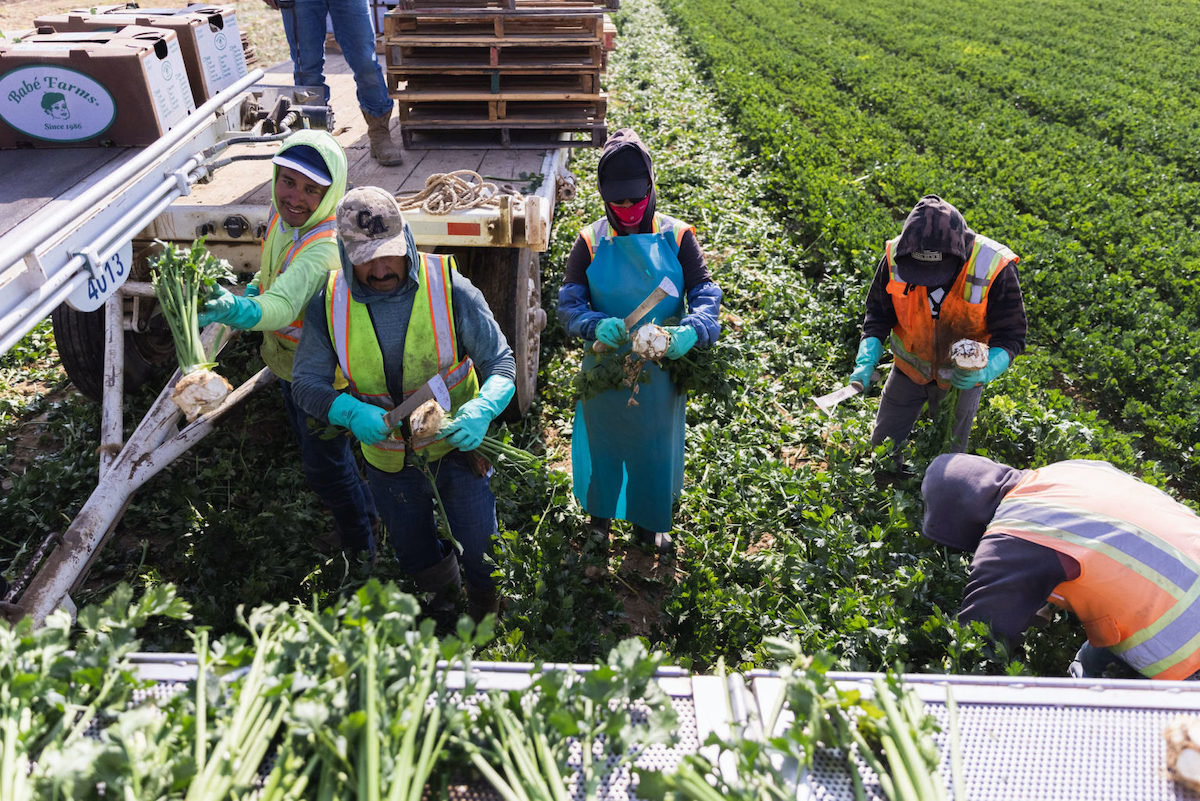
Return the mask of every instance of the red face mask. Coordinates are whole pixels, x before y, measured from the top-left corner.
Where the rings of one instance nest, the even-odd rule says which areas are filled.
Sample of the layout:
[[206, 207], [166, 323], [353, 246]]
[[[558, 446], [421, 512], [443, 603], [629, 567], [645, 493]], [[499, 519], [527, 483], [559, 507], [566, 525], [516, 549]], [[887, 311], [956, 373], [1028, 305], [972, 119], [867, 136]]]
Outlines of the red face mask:
[[623, 207], [612, 204], [607, 205], [617, 219], [623, 226], [630, 227], [636, 226], [642, 221], [649, 203], [649, 197], [648, 195], [639, 202], [627, 207]]

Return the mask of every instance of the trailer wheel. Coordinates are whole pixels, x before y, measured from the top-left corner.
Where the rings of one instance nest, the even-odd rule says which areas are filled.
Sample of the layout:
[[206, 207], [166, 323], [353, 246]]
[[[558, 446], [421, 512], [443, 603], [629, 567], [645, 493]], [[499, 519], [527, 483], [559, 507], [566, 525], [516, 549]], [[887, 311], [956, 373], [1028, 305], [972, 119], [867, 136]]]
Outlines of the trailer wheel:
[[536, 394], [541, 334], [546, 325], [546, 313], [541, 307], [540, 266], [536, 252], [523, 248], [474, 248], [454, 253], [460, 271], [483, 293], [514, 354], [516, 365], [516, 394], [500, 418], [506, 421], [517, 421], [527, 412]]

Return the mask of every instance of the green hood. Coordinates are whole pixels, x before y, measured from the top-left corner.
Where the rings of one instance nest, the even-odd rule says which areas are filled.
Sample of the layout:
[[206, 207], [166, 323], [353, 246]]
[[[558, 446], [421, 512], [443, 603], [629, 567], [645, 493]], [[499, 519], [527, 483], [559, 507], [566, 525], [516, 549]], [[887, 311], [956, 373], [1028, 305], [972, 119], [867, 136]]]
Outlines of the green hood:
[[[303, 129], [285, 139], [278, 152], [283, 152], [296, 145], [308, 145], [314, 147], [321, 155], [330, 171], [332, 182], [319, 205], [300, 230], [303, 231], [335, 213], [336, 207], [346, 190], [348, 166], [344, 151], [331, 134], [326, 131]], [[278, 166], [273, 164], [271, 193], [273, 207], [278, 209], [278, 201], [275, 195], [275, 183], [278, 177]], [[281, 219], [280, 224], [286, 231], [290, 228]]]

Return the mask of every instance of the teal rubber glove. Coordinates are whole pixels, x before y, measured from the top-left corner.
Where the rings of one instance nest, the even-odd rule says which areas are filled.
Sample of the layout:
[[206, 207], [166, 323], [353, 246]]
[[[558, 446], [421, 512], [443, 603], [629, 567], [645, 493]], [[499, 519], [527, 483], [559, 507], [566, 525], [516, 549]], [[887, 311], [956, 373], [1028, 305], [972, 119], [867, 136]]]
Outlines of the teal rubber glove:
[[872, 375], [883, 352], [883, 343], [878, 337], [867, 337], [861, 340], [855, 363], [855, 370], [850, 374], [849, 383], [858, 385], [863, 389], [870, 387]]
[[439, 438], [461, 451], [471, 451], [477, 449], [482, 442], [490, 424], [507, 406], [515, 392], [515, 385], [512, 380], [501, 376], [491, 376], [485, 382], [476, 396], [462, 405], [451, 420], [442, 430]]
[[346, 393], [341, 393], [330, 406], [328, 417], [330, 423], [347, 428], [359, 441], [369, 445], [377, 444], [386, 438], [390, 430], [384, 419], [386, 412], [383, 408], [361, 401]]
[[688, 353], [697, 343], [698, 335], [696, 329], [689, 325], [667, 326], [666, 329], [670, 335], [670, 342], [665, 354], [668, 359], [678, 359]]
[[623, 319], [614, 317], [609, 317], [599, 322], [596, 329], [596, 341], [614, 349], [620, 347], [628, 338], [628, 332]]
[[1011, 358], [1006, 350], [1000, 347], [990, 347], [988, 353], [988, 364], [980, 370], [970, 371], [954, 370], [950, 383], [958, 389], [969, 389], [979, 385], [985, 385], [1001, 375], [1010, 365]]
[[243, 297], [247, 298], [259, 296], [260, 292], [260, 289], [258, 285], [252, 284], [248, 284], [243, 293]]
[[262, 314], [262, 307], [253, 300], [233, 294], [218, 284], [202, 306], [198, 315], [198, 325], [203, 327], [215, 322], [225, 324], [233, 328], [249, 329], [260, 321]]

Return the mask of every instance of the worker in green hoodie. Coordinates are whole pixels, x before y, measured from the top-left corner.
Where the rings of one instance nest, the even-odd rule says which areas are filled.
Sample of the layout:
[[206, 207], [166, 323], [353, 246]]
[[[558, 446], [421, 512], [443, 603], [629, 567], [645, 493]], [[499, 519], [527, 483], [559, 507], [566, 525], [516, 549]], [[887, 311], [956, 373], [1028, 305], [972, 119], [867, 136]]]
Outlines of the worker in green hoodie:
[[199, 324], [222, 323], [236, 329], [264, 331], [261, 356], [278, 378], [288, 419], [299, 440], [302, 467], [307, 483], [332, 513], [341, 548], [346, 552], [375, 551], [373, 529], [379, 519], [373, 498], [360, 472], [347, 437], [323, 438], [308, 425], [306, 413], [293, 401], [291, 381], [294, 357], [308, 301], [325, 285], [330, 271], [340, 268], [335, 211], [347, 187], [347, 157], [333, 136], [324, 131], [301, 130], [287, 138], [273, 158], [272, 207], [262, 252], [260, 269], [242, 297], [218, 286], [199, 314]]

